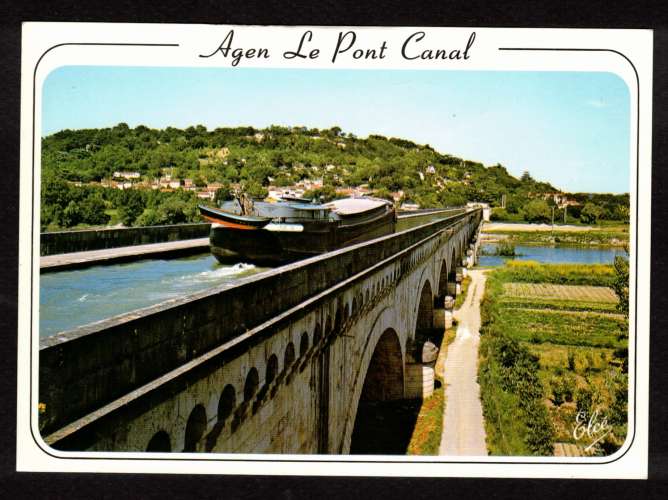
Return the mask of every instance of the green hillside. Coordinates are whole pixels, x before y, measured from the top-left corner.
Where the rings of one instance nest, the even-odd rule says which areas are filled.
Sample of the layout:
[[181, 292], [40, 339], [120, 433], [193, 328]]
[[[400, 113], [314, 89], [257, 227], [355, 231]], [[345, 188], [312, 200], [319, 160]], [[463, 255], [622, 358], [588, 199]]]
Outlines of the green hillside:
[[[149, 184], [169, 172], [173, 179], [190, 179], [194, 188], [220, 182], [226, 194], [231, 183], [258, 197], [264, 195], [268, 186], [290, 186], [305, 179], [321, 179], [323, 184], [318, 192], [333, 196], [336, 189], [353, 186], [366, 186], [378, 196], [390, 197], [392, 192], [423, 207], [438, 207], [464, 204], [469, 201], [482, 201], [497, 206], [505, 194], [506, 214], [520, 214], [527, 201], [558, 190], [547, 183], [536, 181], [526, 172], [521, 179], [513, 178], [501, 164], [486, 168], [482, 164], [435, 151], [431, 146], [415, 144], [409, 140], [372, 135], [364, 139], [345, 133], [338, 127], [319, 129], [274, 126], [264, 129], [249, 127], [221, 128], [209, 131], [203, 126], [189, 127], [184, 130], [169, 127], [161, 130], [139, 126], [133, 129], [122, 123], [112, 128], [59, 131], [42, 139], [42, 229], [51, 229], [81, 225], [121, 222], [127, 225], [150, 224], [197, 220], [197, 197], [194, 191], [167, 192], [150, 189]], [[139, 172], [140, 176], [131, 190], [112, 190], [99, 184], [119, 172]]]

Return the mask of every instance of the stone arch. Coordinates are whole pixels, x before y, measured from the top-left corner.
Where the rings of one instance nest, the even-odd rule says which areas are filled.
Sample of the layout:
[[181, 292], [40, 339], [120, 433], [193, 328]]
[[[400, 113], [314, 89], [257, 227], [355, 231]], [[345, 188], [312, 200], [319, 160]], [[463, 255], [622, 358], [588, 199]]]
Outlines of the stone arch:
[[231, 384], [227, 384], [223, 390], [220, 397], [217, 410], [217, 417], [219, 423], [223, 423], [232, 413], [236, 404], [236, 392], [234, 388]]
[[[357, 366], [352, 372], [354, 377], [349, 386], [352, 390], [344, 395], [345, 399], [346, 397], [344, 426], [342, 434], [342, 439], [339, 445], [339, 452], [344, 454], [349, 452], [351, 438], [361, 394], [368, 369], [376, 346], [381, 335], [389, 329], [395, 332], [404, 332], [407, 328], [397, 328], [397, 320], [396, 311], [393, 307], [386, 306], [380, 310], [373, 321], [370, 333], [364, 340], [364, 346], [361, 350], [361, 356], [357, 358], [355, 362]], [[398, 337], [403, 346], [405, 336], [399, 333]], [[402, 369], [404, 352], [402, 347]]]
[[446, 260], [443, 258], [440, 268], [438, 276], [438, 282], [437, 295], [440, 301], [447, 295], [448, 273], [448, 268]]
[[295, 350], [293, 342], [289, 342], [285, 349], [284, 358], [284, 370], [287, 371], [295, 360]]
[[[319, 323], [317, 323], [314, 330], [313, 337], [313, 347], [316, 347], [317, 345], [320, 341], [322, 337], [322, 329]], [[331, 321], [329, 317], [327, 319], [326, 325], [331, 324]]]
[[344, 316], [342, 305], [340, 304], [339, 303], [336, 309], [334, 323], [333, 327], [336, 332], [340, 331], [343, 321], [343, 314]]
[[[396, 332], [391, 328], [387, 328], [376, 342], [365, 376], [357, 407], [351, 438], [350, 453], [382, 453], [387, 451], [383, 446], [390, 446], [387, 439], [383, 439], [383, 434], [388, 434], [386, 438], [390, 438], [395, 429], [384, 429], [380, 426], [375, 425], [374, 421], [377, 416], [377, 402], [395, 401], [403, 398], [404, 390], [404, 376], [402, 350], [400, 340]], [[368, 439], [372, 428], [376, 430], [372, 439]], [[377, 428], [381, 427], [380, 433]]]
[[244, 402], [248, 402], [252, 400], [258, 389], [259, 385], [259, 377], [257, 369], [254, 367], [252, 367], [247, 375], [246, 380], [244, 386]]
[[198, 444], [200, 441], [206, 430], [207, 423], [206, 410], [202, 404], [197, 404], [191, 412], [186, 425], [185, 433], [184, 452], [194, 452], [198, 451]]
[[309, 347], [309, 339], [308, 334], [307, 332], [303, 332], [300, 339], [299, 350], [299, 356], [300, 358], [304, 357]]
[[146, 452], [171, 452], [171, 441], [168, 433], [164, 430], [160, 430], [154, 434], [147, 445]]
[[416, 339], [419, 333], [425, 333], [433, 329], [434, 307], [433, 291], [429, 281], [427, 278], [422, 286], [417, 304], [415, 328]]
[[276, 355], [272, 354], [269, 358], [267, 362], [266, 370], [265, 375], [265, 386], [270, 385], [276, 378], [278, 374], [278, 359]]

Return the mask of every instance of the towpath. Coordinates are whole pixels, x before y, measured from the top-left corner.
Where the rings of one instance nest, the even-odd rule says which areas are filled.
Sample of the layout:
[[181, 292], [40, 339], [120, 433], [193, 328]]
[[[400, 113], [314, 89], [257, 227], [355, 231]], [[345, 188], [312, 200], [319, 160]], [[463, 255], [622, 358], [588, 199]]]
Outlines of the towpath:
[[40, 257], [40, 272], [49, 272], [95, 265], [107, 264], [152, 257], [169, 257], [206, 252], [209, 246], [209, 238], [199, 238], [186, 240], [112, 248], [107, 249], [67, 253]]
[[444, 376], [446, 386], [443, 431], [438, 455], [453, 455], [476, 456], [487, 455], [484, 423], [480, 398], [480, 388], [477, 382], [477, 372], [480, 318], [480, 302], [484, 292], [486, 277], [483, 271], [469, 271], [471, 280], [465, 302], [454, 314], [458, 322], [455, 339], [448, 347]]

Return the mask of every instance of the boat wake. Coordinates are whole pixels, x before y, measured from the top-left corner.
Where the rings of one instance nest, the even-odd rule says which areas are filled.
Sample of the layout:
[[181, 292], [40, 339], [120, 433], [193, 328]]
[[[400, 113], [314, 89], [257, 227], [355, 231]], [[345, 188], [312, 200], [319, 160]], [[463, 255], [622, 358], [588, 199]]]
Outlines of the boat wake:
[[213, 283], [242, 274], [255, 269], [255, 265], [244, 263], [238, 263], [231, 266], [217, 267], [217, 268], [193, 274], [188, 274], [177, 277], [164, 279], [160, 281], [164, 285], [169, 284], [179, 288], [200, 284]]

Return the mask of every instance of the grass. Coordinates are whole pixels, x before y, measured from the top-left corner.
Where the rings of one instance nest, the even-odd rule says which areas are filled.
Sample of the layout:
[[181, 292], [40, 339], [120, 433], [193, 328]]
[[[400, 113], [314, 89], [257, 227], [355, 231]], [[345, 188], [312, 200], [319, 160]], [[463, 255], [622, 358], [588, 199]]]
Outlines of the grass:
[[499, 328], [510, 337], [520, 341], [535, 343], [550, 342], [556, 344], [567, 344], [571, 345], [616, 348], [623, 347], [616, 338], [626, 322], [614, 316], [603, 316], [596, 313], [576, 311], [566, 315], [564, 311], [544, 309], [525, 309], [507, 308], [505, 313], [499, 319]]
[[515, 282], [530, 283], [544, 283], [568, 285], [610, 286], [614, 280], [615, 274], [613, 266], [605, 264], [542, 264], [535, 261], [508, 261], [505, 266], [498, 269], [494, 274], [505, 283]]
[[436, 377], [439, 383], [439, 387], [435, 387], [433, 394], [422, 402], [411, 438], [408, 446], [407, 455], [438, 455], [439, 451], [443, 425], [443, 416], [445, 392], [444, 385], [439, 377]]
[[[489, 453], [499, 455], [546, 454], [547, 444], [555, 442], [576, 443], [573, 433], [576, 415], [580, 410], [590, 413], [597, 410], [609, 420], [614, 430], [595, 448], [597, 455], [608, 455], [620, 447], [626, 434], [627, 377], [625, 373], [625, 350], [629, 342], [621, 333], [628, 328], [627, 320], [615, 311], [616, 302], [607, 289], [577, 286], [554, 286], [548, 283], [596, 284], [606, 283], [612, 275], [610, 266], [554, 265], [520, 262], [511, 262], [489, 274], [483, 303], [479, 369], [479, 377]], [[527, 405], [526, 401], [533, 399], [540, 407]], [[532, 384], [525, 384], [523, 378], [533, 378]], [[540, 422], [546, 413], [549, 425]], [[576, 442], [585, 447], [589, 442]]]
[[485, 230], [486, 233], [508, 236], [509, 242], [513, 244], [523, 244], [527, 245], [531, 244], [548, 245], [560, 244], [584, 246], [605, 246], [622, 247], [628, 244], [629, 238], [628, 231], [595, 230], [587, 231], [530, 231], [518, 229], [512, 230], [501, 229], [497, 230], [490, 228]]
[[461, 286], [461, 293], [457, 294], [455, 300], [454, 309], [459, 309], [463, 304], [466, 299], [467, 295], [468, 287], [471, 281], [471, 277], [467, 275], [466, 277], [462, 279]]
[[555, 299], [569, 301], [582, 301], [594, 303], [617, 303], [618, 299], [613, 290], [609, 288], [605, 287], [566, 285], [523, 283], [506, 283], [504, 286], [504, 294], [509, 296], [524, 298]]
[[448, 347], [456, 338], [456, 327], [453, 323], [453, 327], [446, 330], [441, 342], [438, 356], [435, 366], [435, 387], [432, 396], [424, 400], [420, 409], [407, 451], [408, 455], [438, 455], [439, 451], [443, 428], [443, 416], [445, 405], [445, 392], [446, 382], [444, 378], [444, 370]]

